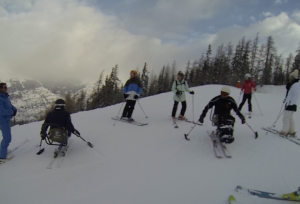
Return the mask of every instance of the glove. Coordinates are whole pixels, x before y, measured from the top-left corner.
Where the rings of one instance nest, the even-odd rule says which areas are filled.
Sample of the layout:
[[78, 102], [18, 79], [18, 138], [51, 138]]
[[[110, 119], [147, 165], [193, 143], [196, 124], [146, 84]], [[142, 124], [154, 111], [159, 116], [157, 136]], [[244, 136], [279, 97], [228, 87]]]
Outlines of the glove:
[[45, 135], [42, 133], [40, 133], [40, 136], [42, 140], [45, 140]]
[[79, 137], [80, 136], [80, 132], [79, 131], [75, 129], [73, 133], [74, 134]]
[[181, 93], [182, 92], [178, 91], [177, 90], [176, 95], [181, 95]]
[[200, 116], [199, 122], [202, 123], [204, 123], [204, 117], [202, 116]]
[[124, 94], [124, 99], [126, 99], [129, 95], [130, 94]]
[[17, 112], [17, 110], [13, 110], [13, 115], [11, 116], [16, 116]]
[[283, 101], [284, 104], [286, 101], [286, 97]]
[[241, 119], [241, 123], [244, 124], [246, 123], [245, 117], [242, 117]]
[[136, 95], [135, 94], [134, 99], [138, 99], [139, 97], [140, 96]]
[[191, 91], [190, 94], [194, 95], [194, 91]]

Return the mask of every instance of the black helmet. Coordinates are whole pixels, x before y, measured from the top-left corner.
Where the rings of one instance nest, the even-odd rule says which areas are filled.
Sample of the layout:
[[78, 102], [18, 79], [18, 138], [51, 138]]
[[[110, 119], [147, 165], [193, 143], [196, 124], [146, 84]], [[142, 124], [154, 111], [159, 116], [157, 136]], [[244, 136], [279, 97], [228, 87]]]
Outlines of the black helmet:
[[57, 99], [55, 102], [55, 107], [62, 106], [64, 107], [65, 105], [65, 101], [62, 99]]
[[179, 71], [178, 74], [179, 77], [180, 75], [183, 79], [184, 76], [184, 73], [181, 71]]

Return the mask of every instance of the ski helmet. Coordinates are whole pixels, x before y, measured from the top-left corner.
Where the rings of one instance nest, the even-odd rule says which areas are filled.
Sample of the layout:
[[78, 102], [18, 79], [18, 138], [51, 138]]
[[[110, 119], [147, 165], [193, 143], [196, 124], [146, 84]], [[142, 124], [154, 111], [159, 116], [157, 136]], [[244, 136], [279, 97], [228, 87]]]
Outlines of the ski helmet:
[[245, 76], [245, 79], [247, 79], [251, 78], [251, 74], [247, 73]]
[[230, 95], [231, 91], [229, 87], [227, 86], [223, 86], [221, 90], [221, 92], [228, 93], [226, 94]]
[[130, 73], [131, 76], [136, 77], [137, 75], [137, 71], [136, 70], [132, 70]]
[[65, 101], [62, 99], [57, 99], [55, 102], [55, 107], [58, 107], [63, 106], [64, 108], [65, 104]]
[[184, 73], [181, 71], [179, 71], [178, 74], [179, 77], [180, 75], [183, 79], [184, 76]]
[[296, 69], [289, 75], [290, 79], [294, 79], [292, 78], [297, 79], [299, 78], [298, 75], [298, 70]]

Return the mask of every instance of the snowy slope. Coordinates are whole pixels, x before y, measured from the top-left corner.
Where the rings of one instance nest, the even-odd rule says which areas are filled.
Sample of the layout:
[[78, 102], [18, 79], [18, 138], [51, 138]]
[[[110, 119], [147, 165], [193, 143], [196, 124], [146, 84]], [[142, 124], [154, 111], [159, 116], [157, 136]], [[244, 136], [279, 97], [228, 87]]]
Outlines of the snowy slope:
[[[15, 152], [16, 157], [8, 163], [0, 166], [0, 201], [4, 204], [16, 203], [29, 204], [35, 203], [48, 204], [58, 203], [71, 204], [93, 203], [114, 204], [211, 204], [225, 204], [228, 197], [231, 193], [242, 203], [290, 203], [286, 202], [260, 199], [252, 196], [240, 195], [234, 191], [236, 185], [241, 185], [249, 188], [280, 193], [292, 192], [300, 185], [299, 172], [300, 166], [299, 162], [300, 146], [272, 134], [266, 134], [260, 127], [271, 125], [277, 116], [285, 94], [284, 87], [269, 87], [262, 88], [256, 95], [265, 116], [261, 116], [254, 99], [253, 103], [253, 118], [248, 120], [249, 124], [258, 132], [260, 137], [255, 141], [253, 134], [246, 125], [242, 125], [237, 117], [235, 129], [235, 143], [228, 145], [234, 158], [228, 159], [217, 159], [214, 155], [211, 142], [206, 133], [207, 130], [213, 130], [208, 113], [203, 127], [197, 126], [190, 135], [191, 142], [185, 140], [183, 134], [190, 130], [191, 124], [182, 121], [178, 121], [179, 129], [173, 127], [170, 115], [173, 103], [172, 98], [172, 92], [142, 99], [140, 103], [149, 117], [146, 119], [137, 103], [133, 117], [137, 120], [149, 122], [148, 126], [140, 127], [120, 122], [113, 126], [113, 122], [110, 118], [118, 113], [121, 104], [101, 109], [71, 115], [75, 126], [81, 133], [83, 137], [94, 144], [94, 149], [90, 148], [76, 136], [71, 136], [72, 143], [61, 168], [45, 169], [51, 159], [55, 147], [45, 146], [45, 152], [41, 155], [36, 155], [41, 122], [32, 123], [27, 125], [13, 127], [12, 132], [13, 138], [10, 149], [16, 146], [26, 138], [31, 141]], [[209, 100], [220, 92], [221, 86], [217, 85], [212, 85], [195, 88], [195, 119], [199, 118], [200, 113]], [[186, 116], [192, 120], [192, 96], [187, 95], [188, 108]], [[232, 95], [237, 101], [239, 94], [239, 89], [232, 88]], [[300, 114], [296, 113], [294, 117], [299, 122]], [[276, 128], [281, 128], [281, 118]], [[246, 114], [246, 104], [243, 110]], [[296, 127], [299, 133], [300, 127]]]

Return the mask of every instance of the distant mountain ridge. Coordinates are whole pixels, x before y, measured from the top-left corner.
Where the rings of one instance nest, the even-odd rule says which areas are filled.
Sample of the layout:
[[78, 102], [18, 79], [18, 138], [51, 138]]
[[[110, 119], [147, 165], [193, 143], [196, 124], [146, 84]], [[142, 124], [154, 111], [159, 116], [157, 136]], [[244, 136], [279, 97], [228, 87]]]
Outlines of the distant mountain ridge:
[[67, 92], [71, 93], [71, 95], [76, 97], [82, 89], [86, 94], [87, 99], [92, 92], [93, 87], [90, 85], [84, 84], [77, 80], [70, 79], [53, 81], [48, 80], [43, 82], [35, 80], [29, 79], [10, 79], [2, 82], [7, 83], [8, 89], [9, 97], [13, 105], [17, 107], [18, 113], [14, 120], [18, 123], [26, 123], [38, 120], [40, 116], [44, 114], [46, 109], [58, 98], [64, 98]]

